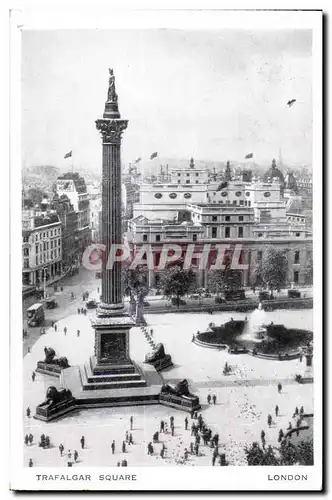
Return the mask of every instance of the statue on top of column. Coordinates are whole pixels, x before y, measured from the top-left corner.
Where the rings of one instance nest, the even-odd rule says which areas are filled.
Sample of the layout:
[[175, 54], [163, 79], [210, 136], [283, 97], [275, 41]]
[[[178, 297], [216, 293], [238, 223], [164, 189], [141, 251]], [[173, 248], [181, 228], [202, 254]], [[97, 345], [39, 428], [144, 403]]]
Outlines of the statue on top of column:
[[113, 69], [109, 69], [109, 76], [110, 74], [109, 80], [108, 99], [108, 101], [115, 102], [119, 101], [118, 100], [118, 96], [115, 89], [115, 77], [113, 71]]

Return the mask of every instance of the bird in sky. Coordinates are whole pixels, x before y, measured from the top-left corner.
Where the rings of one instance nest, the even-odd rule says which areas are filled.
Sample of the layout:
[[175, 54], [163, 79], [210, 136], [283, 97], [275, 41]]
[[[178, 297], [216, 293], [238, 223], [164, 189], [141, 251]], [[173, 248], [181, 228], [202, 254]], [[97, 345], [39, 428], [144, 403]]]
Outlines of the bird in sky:
[[296, 101], [296, 99], [291, 99], [293, 100], [289, 100], [287, 103], [287, 104], [290, 108]]

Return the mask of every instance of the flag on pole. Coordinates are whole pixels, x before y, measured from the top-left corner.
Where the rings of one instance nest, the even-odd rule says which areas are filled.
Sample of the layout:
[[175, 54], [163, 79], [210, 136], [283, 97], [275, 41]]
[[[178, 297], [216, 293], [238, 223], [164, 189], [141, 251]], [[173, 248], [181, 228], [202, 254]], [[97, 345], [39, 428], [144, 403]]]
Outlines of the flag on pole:
[[142, 159], [141, 157], [140, 157], [136, 159], [134, 163], [136, 164], [140, 162]]
[[151, 154], [150, 159], [151, 160], [156, 157], [158, 156], [158, 152], [155, 152]]
[[253, 153], [248, 153], [247, 156], [246, 154], [244, 158], [247, 159], [253, 158]]
[[72, 157], [72, 149], [71, 151], [66, 154], [65, 153], [64, 159], [71, 157]]

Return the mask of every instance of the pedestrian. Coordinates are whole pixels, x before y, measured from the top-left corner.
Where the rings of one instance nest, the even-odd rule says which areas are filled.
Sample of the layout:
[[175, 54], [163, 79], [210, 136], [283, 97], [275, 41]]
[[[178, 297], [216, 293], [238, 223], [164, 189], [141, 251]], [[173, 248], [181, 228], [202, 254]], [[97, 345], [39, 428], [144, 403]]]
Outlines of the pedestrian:
[[120, 462], [117, 462], [117, 467], [120, 467]]
[[51, 325], [52, 328], [54, 328], [54, 322], [55, 324], [54, 320], [52, 320]]
[[84, 314], [84, 308], [82, 306], [81, 310], [81, 313]]
[[30, 433], [28, 437], [29, 441], [30, 446], [33, 442], [33, 435]]
[[157, 430], [153, 435], [153, 441], [154, 443], [158, 443], [159, 441], [159, 434]]
[[24, 440], [26, 447], [29, 443], [29, 438], [28, 434], [26, 434]]
[[131, 416], [130, 419], [130, 430], [133, 430], [133, 416]]
[[298, 418], [296, 422], [296, 426], [299, 427], [301, 426], [302, 419], [300, 418]]
[[61, 286], [60, 290], [61, 288], [61, 292], [63, 292], [64, 288], [63, 290], [63, 286]]
[[279, 444], [281, 442], [284, 436], [284, 433], [282, 429], [279, 430], [278, 440]]
[[80, 308], [77, 308], [77, 309], [78, 314], [82, 313], [81, 312]]
[[163, 459], [164, 458], [165, 450], [163, 446], [160, 451], [160, 457]]
[[64, 447], [62, 443], [60, 443], [59, 448], [61, 458], [63, 455]]
[[287, 429], [287, 430], [291, 430], [292, 428], [292, 424], [290, 421]]
[[277, 388], [278, 386], [278, 393], [281, 393], [282, 389], [282, 385], [279, 381]]
[[189, 429], [188, 428], [188, 419], [186, 416], [185, 421], [185, 430]]
[[98, 286], [97, 291], [98, 295], [100, 291], [99, 287]]
[[185, 461], [188, 460], [188, 456], [189, 454], [187, 448], [185, 448], [184, 451], [184, 459]]
[[30, 417], [31, 411], [29, 406], [26, 411], [26, 414], [28, 418]]
[[32, 377], [31, 375], [32, 378], [33, 383], [35, 380], [36, 374], [34, 370], [32, 373]]
[[126, 451], [126, 444], [124, 440], [122, 443], [122, 453], [125, 453]]
[[67, 327], [65, 326], [63, 330], [65, 335], [67, 334]]
[[133, 436], [131, 432], [129, 435], [129, 444], [133, 444]]
[[193, 456], [194, 452], [194, 443], [192, 442], [190, 442], [190, 452]]
[[85, 439], [83, 435], [80, 440], [82, 450], [83, 448], [84, 450], [85, 444]]
[[151, 441], [148, 445], [148, 454], [151, 455], [155, 452], [154, 451]]
[[130, 432], [126, 431], [125, 436], [125, 442], [128, 443], [129, 441], [129, 433]]
[[265, 441], [265, 432], [263, 429], [261, 432], [261, 440], [262, 442]]
[[45, 439], [45, 447], [48, 448], [50, 447], [50, 440], [49, 436], [46, 436]]
[[214, 406], [216, 403], [216, 399], [217, 399], [215, 394], [213, 394], [212, 398]]
[[299, 361], [300, 359], [300, 362], [302, 362], [303, 356], [302, 352], [300, 355]]
[[198, 456], [199, 452], [199, 445], [196, 441], [195, 448], [195, 455]]
[[122, 459], [121, 466], [126, 467], [128, 466], [128, 463], [126, 459], [124, 459], [123, 461]]
[[81, 336], [80, 335], [80, 331], [78, 328], [77, 333], [77, 337]]
[[195, 442], [196, 444], [200, 444], [200, 439], [201, 439], [199, 435], [200, 434], [196, 434], [195, 438]]
[[192, 436], [195, 435], [195, 429], [196, 427], [194, 423], [192, 423], [191, 430], [191, 434]]
[[78, 453], [76, 449], [74, 452], [74, 460], [76, 464], [78, 457]]
[[304, 414], [304, 408], [305, 407], [301, 406], [300, 411], [300, 415], [303, 416]]
[[212, 395], [208, 394], [207, 398], [207, 402], [210, 406], [211, 400], [211, 396]]
[[195, 414], [194, 410], [191, 410], [190, 415], [191, 413], [191, 419], [194, 419], [194, 414]]
[[174, 425], [171, 425], [171, 435], [174, 436]]
[[279, 414], [279, 407], [277, 404], [275, 407], [275, 414], [277, 418]]
[[31, 353], [31, 349], [30, 346], [28, 346], [27, 351], [29, 353]]
[[71, 458], [72, 460], [72, 455], [71, 450], [68, 450], [67, 457], [67, 465], [68, 467], [72, 467], [72, 463]]
[[213, 439], [215, 446], [218, 447], [219, 439], [219, 435], [220, 434], [216, 433]]
[[29, 460], [29, 467], [33, 467], [33, 462], [31, 458]]
[[267, 422], [269, 427], [271, 427], [272, 423], [272, 416], [269, 414], [267, 418]]
[[160, 425], [160, 433], [164, 432], [162, 433], [164, 433], [165, 424], [163, 420], [161, 420]]
[[54, 327], [55, 332], [57, 332], [57, 325], [55, 322]]
[[170, 418], [170, 426], [174, 425], [174, 418], [172, 415]]
[[167, 435], [168, 431], [168, 426], [167, 422], [164, 422], [164, 433], [166, 433]]
[[150, 334], [152, 338], [153, 335], [153, 329], [150, 329]]
[[295, 416], [299, 415], [299, 410], [297, 406], [296, 406], [294, 414]]
[[112, 454], [116, 453], [115, 452], [115, 440], [113, 440], [111, 446]]
[[87, 310], [88, 309], [84, 308], [84, 313], [85, 317], [87, 313]]

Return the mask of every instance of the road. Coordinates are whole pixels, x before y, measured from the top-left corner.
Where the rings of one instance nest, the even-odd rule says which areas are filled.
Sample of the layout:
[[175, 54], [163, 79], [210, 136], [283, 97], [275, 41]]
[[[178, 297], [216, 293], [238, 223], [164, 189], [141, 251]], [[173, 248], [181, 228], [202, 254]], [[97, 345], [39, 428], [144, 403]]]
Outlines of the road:
[[[54, 309], [45, 309], [45, 328], [49, 327], [53, 321], [58, 321], [76, 313], [78, 308], [85, 307], [82, 297], [83, 292], [95, 293], [99, 286], [101, 289], [101, 280], [96, 278], [94, 273], [81, 267], [79, 273], [73, 276], [68, 276], [62, 279], [58, 284], [58, 291], [54, 293], [53, 286], [46, 289], [48, 294], [56, 299], [58, 307]], [[23, 300], [23, 327], [28, 331], [28, 337], [23, 340], [23, 356], [27, 353], [28, 347], [33, 345], [40, 336], [40, 327], [28, 327], [26, 315], [26, 310], [32, 305], [37, 302], [41, 302], [33, 296]], [[70, 298], [72, 293], [74, 294], [74, 299]], [[59, 290], [62, 285], [63, 291]]]
[[[46, 289], [49, 296], [54, 296], [58, 304], [58, 308], [51, 310], [45, 309], [45, 327], [49, 327], [53, 321], [58, 321], [66, 317], [77, 313], [77, 309], [83, 307], [82, 295], [85, 291], [97, 295], [99, 287], [101, 291], [101, 280], [95, 277], [95, 273], [82, 267], [77, 275], [64, 277], [58, 284], [58, 291], [54, 293], [53, 286]], [[23, 356], [27, 353], [28, 347], [33, 345], [40, 336], [40, 327], [27, 327], [26, 311], [30, 306], [39, 301], [34, 296], [24, 299], [23, 304], [23, 327], [28, 331], [28, 337], [23, 340]], [[149, 305], [145, 309], [145, 314], [152, 313], [161, 313], [170, 311], [175, 312], [180, 312], [181, 308], [171, 305], [170, 301], [160, 296], [148, 296], [146, 299]], [[211, 307], [215, 306], [214, 297], [206, 298], [195, 298], [185, 297], [186, 302], [189, 307]], [[246, 289], [246, 298], [249, 300], [257, 300], [257, 292], [255, 295], [250, 289]], [[312, 288], [300, 288], [301, 292], [305, 294], [307, 298], [312, 297]], [[287, 290], [282, 290], [280, 294], [275, 294], [276, 298], [285, 298], [287, 295]], [[72, 293], [74, 294], [74, 299], [70, 298]], [[63, 291], [59, 290], [62, 285]]]

